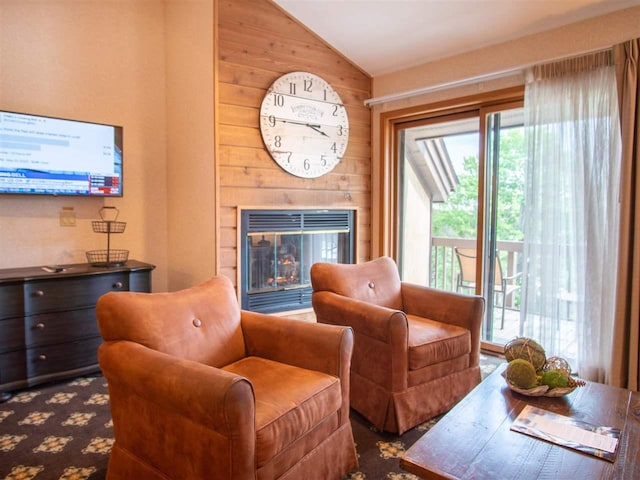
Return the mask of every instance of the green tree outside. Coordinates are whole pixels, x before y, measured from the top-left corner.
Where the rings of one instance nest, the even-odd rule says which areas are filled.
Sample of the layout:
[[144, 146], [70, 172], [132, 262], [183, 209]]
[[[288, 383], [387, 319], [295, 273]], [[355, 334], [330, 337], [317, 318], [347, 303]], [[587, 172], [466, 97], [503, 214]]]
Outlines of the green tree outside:
[[[524, 202], [524, 177], [525, 173], [524, 142], [524, 132], [522, 127], [502, 130], [500, 140], [500, 155], [498, 207], [498, 240], [522, 241], [524, 237], [521, 218]], [[433, 204], [432, 235], [436, 237], [459, 238], [475, 238], [478, 207], [478, 156], [468, 156], [463, 159], [463, 169], [456, 172], [460, 182], [457, 189], [450, 195], [446, 202]]]
[[[502, 129], [500, 139], [500, 162], [498, 174], [498, 197], [497, 240], [502, 241], [524, 241], [522, 214], [524, 203], [525, 162], [524, 147], [524, 131], [522, 127]], [[432, 237], [476, 239], [478, 207], [478, 156], [465, 156], [461, 162], [462, 168], [456, 171], [460, 183], [455, 191], [451, 193], [446, 202], [434, 204], [432, 212]], [[449, 277], [442, 272], [458, 268], [457, 264], [451, 265], [451, 258], [440, 254], [437, 271], [432, 271], [433, 284], [440, 288], [454, 290], [456, 285], [449, 285]], [[445, 285], [438, 285], [436, 279], [445, 279]], [[502, 264], [506, 265], [506, 252], [501, 257]], [[438, 255], [434, 248], [433, 255]]]

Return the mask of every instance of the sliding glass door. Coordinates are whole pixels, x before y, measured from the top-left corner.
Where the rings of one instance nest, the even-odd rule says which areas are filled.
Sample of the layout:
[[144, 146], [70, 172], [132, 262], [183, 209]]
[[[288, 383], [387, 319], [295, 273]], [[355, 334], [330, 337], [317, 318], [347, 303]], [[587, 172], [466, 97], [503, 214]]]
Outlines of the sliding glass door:
[[478, 204], [478, 169], [479, 121], [477, 116], [463, 117], [451, 117], [445, 120], [429, 121], [400, 130], [400, 194], [399, 265], [404, 281], [450, 290], [457, 289], [453, 266], [452, 248], [464, 240], [465, 247], [476, 248]]
[[486, 315], [483, 326], [483, 340], [488, 345], [500, 346], [519, 333], [519, 277], [523, 236], [521, 214], [523, 210], [524, 152], [521, 105], [508, 104], [500, 107], [484, 108], [462, 113], [415, 120], [399, 126], [397, 130], [398, 160], [398, 262], [403, 280], [445, 290], [484, 295], [487, 303]]
[[523, 231], [525, 161], [523, 118], [523, 110], [519, 108], [485, 113], [485, 178], [484, 201], [486, 206], [483, 234], [483, 283], [488, 314], [484, 326], [482, 338], [489, 342], [501, 344], [522, 333], [520, 317], [520, 294], [521, 286]]

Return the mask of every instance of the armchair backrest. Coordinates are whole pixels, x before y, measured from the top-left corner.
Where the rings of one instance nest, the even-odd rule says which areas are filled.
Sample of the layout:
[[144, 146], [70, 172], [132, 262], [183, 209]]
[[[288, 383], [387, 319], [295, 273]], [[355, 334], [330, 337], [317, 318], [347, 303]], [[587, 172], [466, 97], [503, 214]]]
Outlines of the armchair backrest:
[[319, 291], [328, 291], [365, 302], [402, 311], [401, 282], [396, 264], [390, 257], [383, 256], [365, 263], [353, 264], [317, 263], [311, 266], [311, 279], [314, 292]]
[[232, 284], [228, 278], [219, 276], [193, 287], [175, 292], [160, 293], [111, 292], [102, 296], [97, 303], [96, 312], [101, 335], [105, 341], [128, 340], [170, 355], [217, 367], [224, 366], [245, 356], [245, 346], [241, 328], [241, 320], [240, 310]]

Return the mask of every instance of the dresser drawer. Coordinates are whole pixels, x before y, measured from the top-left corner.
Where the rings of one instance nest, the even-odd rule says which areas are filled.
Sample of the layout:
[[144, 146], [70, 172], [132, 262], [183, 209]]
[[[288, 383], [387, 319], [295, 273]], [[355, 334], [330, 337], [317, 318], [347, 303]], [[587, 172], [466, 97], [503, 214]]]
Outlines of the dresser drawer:
[[133, 292], [151, 292], [151, 275], [146, 271], [140, 271], [138, 272], [132, 272], [130, 275], [130, 279], [129, 290]]
[[18, 284], [5, 284], [0, 287], [0, 319], [15, 317], [20, 317], [24, 315], [24, 306], [23, 301], [24, 297], [23, 292], [23, 283]]
[[73, 341], [81, 338], [99, 336], [99, 330], [95, 314], [95, 308], [89, 306], [89, 308], [60, 312], [33, 315], [25, 318], [24, 324], [25, 336], [25, 345], [28, 347]]
[[129, 276], [125, 271], [116, 273], [84, 277], [62, 278], [51, 280], [29, 282], [25, 285], [26, 307], [26, 314], [32, 314], [60, 310], [94, 306], [100, 296], [110, 291], [129, 291]]
[[13, 318], [0, 320], [0, 352], [4, 352], [22, 348], [24, 348], [25, 341], [24, 320], [22, 316], [18, 318]]
[[31, 377], [76, 369], [92, 365], [98, 363], [97, 356], [97, 350], [102, 341], [101, 337], [94, 337], [79, 341], [47, 346], [30, 348], [26, 350], [27, 360], [28, 376]]
[[96, 351], [102, 342], [95, 314], [95, 304], [101, 296], [112, 291], [132, 291], [149, 292], [151, 288], [151, 273], [155, 266], [129, 259], [124, 266], [98, 267], [87, 263], [65, 265], [62, 272], [51, 272], [41, 267], [31, 267], [0, 269], [0, 393], [99, 370]]
[[21, 380], [27, 378], [26, 359], [26, 354], [24, 350], [20, 350], [0, 354], [0, 384], [4, 384]]

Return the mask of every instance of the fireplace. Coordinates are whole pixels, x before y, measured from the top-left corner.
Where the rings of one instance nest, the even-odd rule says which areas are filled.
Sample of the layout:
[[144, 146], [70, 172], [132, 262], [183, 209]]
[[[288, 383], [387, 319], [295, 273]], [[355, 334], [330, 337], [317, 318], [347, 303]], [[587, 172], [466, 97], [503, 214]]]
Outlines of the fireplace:
[[354, 263], [354, 210], [241, 210], [241, 303], [243, 309], [265, 313], [270, 313], [310, 308], [312, 291], [309, 272], [312, 263], [319, 262]]

